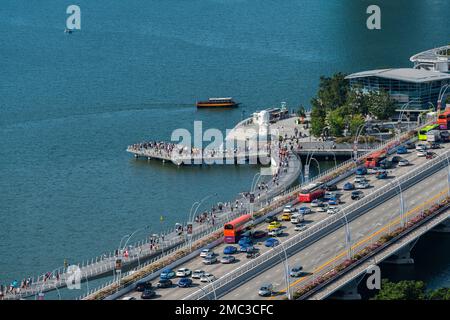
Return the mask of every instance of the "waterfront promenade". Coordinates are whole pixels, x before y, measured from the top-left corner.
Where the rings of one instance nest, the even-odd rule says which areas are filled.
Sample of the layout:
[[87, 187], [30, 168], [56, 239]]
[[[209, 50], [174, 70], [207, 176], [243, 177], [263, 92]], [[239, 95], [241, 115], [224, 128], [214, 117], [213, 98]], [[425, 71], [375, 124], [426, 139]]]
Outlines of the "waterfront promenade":
[[[249, 195], [252, 190], [249, 183], [249, 188], [243, 192], [234, 201], [218, 203], [213, 210], [202, 212], [190, 218], [186, 213], [186, 221], [179, 224], [172, 229], [157, 235], [150, 235], [144, 239], [126, 247], [121, 246], [110, 252], [77, 264], [79, 268], [79, 276], [82, 283], [89, 280], [113, 275], [117, 259], [122, 259], [122, 276], [141, 268], [190, 245], [215, 231], [222, 228], [224, 223], [234, 218], [253, 210], [257, 211], [270, 203], [274, 197], [280, 194], [297, 181], [301, 168], [299, 158], [293, 153], [288, 153], [282, 164], [274, 162], [274, 168], [276, 175], [276, 179], [272, 176], [263, 177], [260, 183], [255, 184], [255, 200], [251, 208]], [[70, 277], [73, 278], [73, 273], [68, 273], [66, 268], [61, 267], [33, 279], [32, 283], [26, 287], [21, 288], [20, 286], [11, 289], [5, 288], [4, 299], [16, 299], [34, 296], [38, 294], [66, 287]], [[192, 219], [192, 235], [187, 235], [187, 221]], [[102, 286], [112, 284], [108, 282]]]

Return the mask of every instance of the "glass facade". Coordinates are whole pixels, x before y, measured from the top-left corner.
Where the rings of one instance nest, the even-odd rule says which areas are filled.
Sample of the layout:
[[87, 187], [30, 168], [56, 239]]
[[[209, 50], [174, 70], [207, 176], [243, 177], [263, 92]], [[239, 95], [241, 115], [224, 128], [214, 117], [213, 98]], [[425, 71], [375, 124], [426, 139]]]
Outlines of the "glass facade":
[[438, 80], [418, 83], [386, 78], [375, 76], [369, 76], [350, 79], [351, 88], [363, 90], [364, 92], [384, 90], [389, 93], [392, 98], [397, 102], [398, 108], [400, 108], [407, 102], [412, 101], [406, 109], [427, 110], [431, 108], [430, 102], [436, 107], [439, 93], [442, 86], [446, 84], [450, 83], [449, 79]]

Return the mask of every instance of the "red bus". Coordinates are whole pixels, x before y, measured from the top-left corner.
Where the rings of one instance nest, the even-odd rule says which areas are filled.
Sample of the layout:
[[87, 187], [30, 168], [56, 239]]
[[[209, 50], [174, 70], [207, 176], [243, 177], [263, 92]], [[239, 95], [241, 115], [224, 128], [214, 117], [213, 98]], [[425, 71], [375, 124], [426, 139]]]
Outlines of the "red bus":
[[443, 112], [445, 113], [440, 114], [438, 118], [437, 123], [439, 125], [439, 129], [443, 130], [447, 130], [450, 129], [450, 110], [447, 110]]
[[301, 190], [298, 196], [298, 198], [299, 202], [308, 203], [312, 202], [314, 200], [324, 196], [325, 192], [325, 191], [322, 187], [312, 186], [307, 187]]
[[382, 151], [375, 152], [367, 156], [365, 162], [365, 167], [368, 168], [372, 168], [377, 167], [379, 166], [379, 162], [385, 159], [386, 159], [386, 153], [384, 150], [380, 150]]
[[252, 221], [252, 215], [248, 214], [239, 217], [229, 222], [224, 225], [224, 242], [227, 243], [237, 243], [239, 236], [242, 231], [245, 231], [246, 228], [251, 225]]

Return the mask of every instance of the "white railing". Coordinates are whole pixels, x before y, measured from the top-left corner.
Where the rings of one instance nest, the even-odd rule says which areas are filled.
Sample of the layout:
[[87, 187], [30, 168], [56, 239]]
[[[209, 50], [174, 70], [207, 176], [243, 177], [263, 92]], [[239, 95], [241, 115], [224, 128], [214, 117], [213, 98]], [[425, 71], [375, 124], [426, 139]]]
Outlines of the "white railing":
[[[285, 251], [305, 240], [311, 236], [334, 224], [338, 221], [344, 219], [344, 215], [347, 215], [351, 212], [356, 210], [365, 204], [397, 188], [398, 184], [393, 181], [389, 182], [388, 186], [376, 190], [360, 200], [345, 207], [336, 214], [326, 218], [318, 222], [308, 229], [286, 240], [283, 245]], [[200, 290], [192, 294], [185, 298], [186, 300], [199, 299], [211, 293], [218, 288], [227, 284], [243, 274], [251, 270], [279, 254], [280, 247], [276, 247], [275, 250], [271, 250], [265, 253], [251, 261], [244, 264], [225, 276], [220, 278], [213, 283], [205, 286]], [[447, 160], [450, 155], [450, 150], [441, 155], [417, 167], [416, 170], [409, 172], [397, 179], [400, 184], [412, 179], [429, 169]]]

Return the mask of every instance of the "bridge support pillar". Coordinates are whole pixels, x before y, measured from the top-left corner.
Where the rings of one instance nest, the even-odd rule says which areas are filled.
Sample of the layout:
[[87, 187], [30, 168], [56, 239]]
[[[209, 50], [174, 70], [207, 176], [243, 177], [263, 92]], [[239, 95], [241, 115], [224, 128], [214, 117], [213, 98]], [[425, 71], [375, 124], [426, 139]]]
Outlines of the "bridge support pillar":
[[432, 230], [433, 232], [446, 233], [450, 233], [450, 219], [448, 219], [433, 229]]
[[364, 273], [363, 275], [356, 278], [344, 286], [334, 294], [330, 297], [330, 299], [337, 300], [361, 300], [362, 298], [358, 291], [358, 286], [361, 281], [364, 277]]
[[384, 263], [401, 265], [414, 264], [414, 259], [410, 256], [411, 251], [419, 239], [418, 237], [417, 239], [413, 241], [384, 261]]

